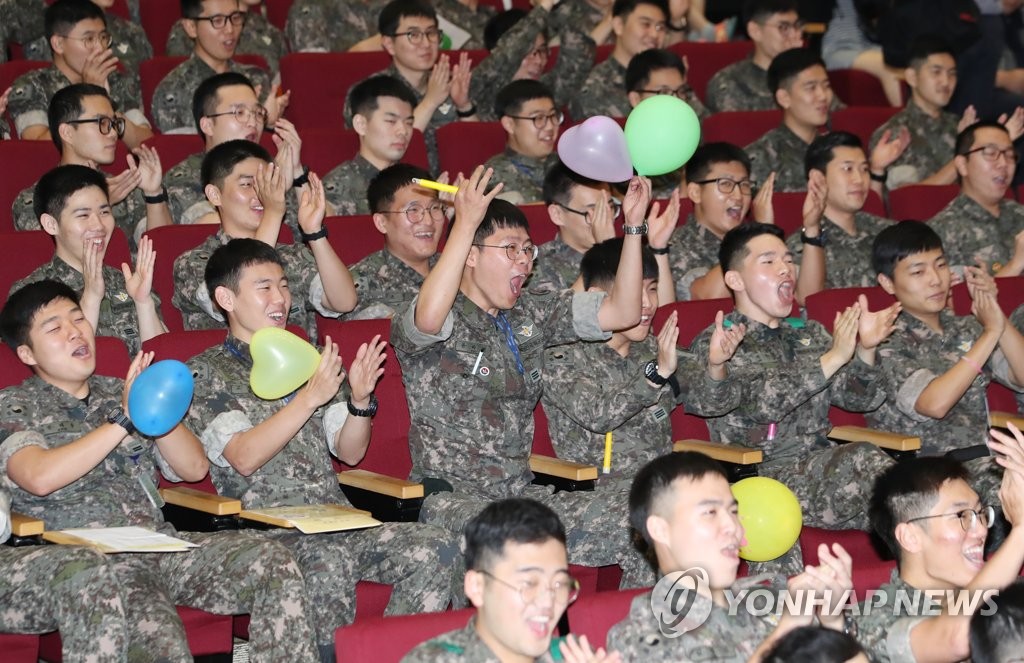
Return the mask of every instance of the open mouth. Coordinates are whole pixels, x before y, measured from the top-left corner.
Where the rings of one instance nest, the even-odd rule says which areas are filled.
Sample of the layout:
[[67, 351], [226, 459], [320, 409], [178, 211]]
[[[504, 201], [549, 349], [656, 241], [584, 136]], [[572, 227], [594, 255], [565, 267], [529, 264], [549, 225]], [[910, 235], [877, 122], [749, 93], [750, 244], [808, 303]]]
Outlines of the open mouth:
[[76, 358], [81, 359], [89, 358], [91, 354], [90, 350], [87, 344], [83, 344], [75, 349], [72, 353], [72, 356]]
[[779, 285], [777, 290], [780, 301], [785, 304], [792, 306], [794, 295], [794, 283], [791, 279], [783, 282]]
[[552, 620], [550, 616], [536, 616], [528, 619], [527, 624], [530, 631], [533, 636], [539, 639], [544, 639], [550, 636], [552, 628]]
[[510, 287], [513, 295], [518, 298], [520, 296], [524, 282], [526, 281], [527, 275], [515, 275], [510, 281]]
[[280, 311], [271, 311], [273, 312], [268, 312], [267, 316], [275, 326], [284, 326], [286, 321], [286, 316], [284, 312]]

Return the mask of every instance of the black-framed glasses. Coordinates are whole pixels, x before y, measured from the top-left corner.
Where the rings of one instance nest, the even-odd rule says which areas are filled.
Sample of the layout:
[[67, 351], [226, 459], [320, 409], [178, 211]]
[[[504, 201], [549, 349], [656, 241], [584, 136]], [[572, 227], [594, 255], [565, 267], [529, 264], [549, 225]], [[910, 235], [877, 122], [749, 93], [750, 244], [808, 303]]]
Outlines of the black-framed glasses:
[[535, 261], [539, 253], [539, 248], [537, 245], [529, 244], [520, 245], [512, 243], [505, 245], [492, 245], [480, 243], [473, 243], [474, 246], [490, 248], [497, 248], [504, 249], [509, 260], [515, 262], [521, 256], [525, 256], [530, 262]]
[[993, 506], [981, 506], [980, 510], [970, 509], [964, 509], [954, 513], [925, 516], [910, 519], [905, 522], [909, 523], [936, 518], [954, 517], [958, 518], [965, 533], [970, 531], [979, 520], [984, 529], [990, 528], [995, 518], [995, 511]]
[[687, 83], [677, 88], [662, 87], [655, 89], [638, 89], [637, 92], [655, 95], [670, 95], [685, 100], [692, 91], [692, 89]]
[[[596, 211], [596, 205], [590, 206], [584, 210], [578, 210], [559, 203], [558, 206], [567, 211], [573, 213], [583, 216], [589, 220]], [[621, 203], [613, 198], [609, 198], [608, 203], [613, 219], [617, 218], [620, 212], [622, 206]]]
[[268, 116], [268, 112], [261, 104], [253, 107], [240, 105], [232, 108], [227, 111], [206, 115], [210, 118], [231, 115], [241, 124], [247, 124], [254, 116], [259, 122], [266, 123]]
[[1014, 147], [1010, 147], [1002, 149], [995, 145], [986, 145], [984, 146], [971, 149], [962, 154], [966, 157], [972, 154], [980, 152], [983, 159], [989, 162], [994, 163], [998, 161], [1000, 154], [1011, 164], [1018, 162], [1018, 156]]
[[754, 181], [749, 179], [737, 181], [730, 178], [722, 177], [720, 178], [708, 179], [696, 181], [692, 183], [701, 185], [715, 183], [719, 192], [727, 195], [733, 192], [738, 185], [742, 195], [747, 196], [751, 196], [756, 185]]
[[103, 135], [108, 135], [113, 128], [118, 137], [122, 137], [125, 131], [126, 123], [126, 119], [119, 117], [112, 117], [103, 115], [94, 118], [70, 120], [65, 123], [73, 125], [95, 123], [98, 125], [99, 132]]
[[520, 120], [528, 120], [533, 122], [536, 129], [543, 129], [548, 123], [552, 123], [556, 127], [561, 125], [564, 120], [564, 114], [559, 111], [552, 111], [551, 113], [526, 116], [520, 116], [506, 115], [510, 118]]
[[214, 29], [220, 30], [229, 22], [234, 26], [240, 26], [244, 25], [247, 19], [247, 12], [237, 11], [228, 14], [218, 14], [211, 16], [201, 16], [191, 17], [191, 20], [198, 21], [208, 21]]
[[561, 605], [571, 603], [579, 597], [580, 585], [578, 580], [566, 574], [552, 581], [547, 587], [543, 587], [541, 581], [536, 579], [524, 580], [516, 585], [502, 579], [487, 571], [479, 570], [478, 572], [517, 592], [525, 605], [535, 604], [542, 590], [550, 593], [556, 603]]
[[412, 45], [419, 45], [425, 37], [429, 43], [439, 43], [443, 37], [443, 30], [434, 28], [426, 30], [411, 30], [401, 33], [395, 33], [387, 36], [394, 38], [405, 36]]
[[444, 218], [446, 208], [444, 204], [438, 202], [425, 206], [415, 203], [411, 204], [402, 210], [388, 211], [382, 211], [381, 214], [404, 214], [411, 223], [421, 223], [428, 213], [432, 220]]
[[82, 42], [88, 48], [93, 49], [98, 43], [103, 50], [109, 48], [113, 40], [112, 35], [108, 32], [104, 31], [99, 33], [87, 35], [83, 37], [76, 37], [69, 35], [61, 35], [65, 39], [69, 39]]
[[794, 22], [780, 21], [773, 23], [764, 23], [763, 25], [767, 27], [775, 27], [783, 37], [787, 37], [793, 32], [802, 33], [805, 25], [804, 21], [798, 20]]
[[549, 57], [550, 51], [549, 46], [545, 44], [540, 46], [533, 49], [526, 54], [525, 58], [534, 57], [541, 57], [545, 58]]

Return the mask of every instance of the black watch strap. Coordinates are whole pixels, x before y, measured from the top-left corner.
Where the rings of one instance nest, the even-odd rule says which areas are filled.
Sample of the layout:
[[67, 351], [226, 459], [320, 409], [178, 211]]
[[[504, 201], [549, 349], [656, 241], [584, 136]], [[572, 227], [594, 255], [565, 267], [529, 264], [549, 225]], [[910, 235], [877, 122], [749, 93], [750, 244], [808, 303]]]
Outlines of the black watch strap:
[[125, 429], [128, 435], [133, 435], [137, 431], [129, 418], [121, 407], [116, 407], [108, 413], [106, 422], [120, 426]]
[[347, 401], [347, 407], [348, 411], [352, 416], [361, 417], [372, 417], [376, 414], [378, 407], [378, 400], [375, 394], [370, 394], [368, 407], [364, 409], [356, 408], [352, 403], [350, 397]]
[[659, 387], [661, 387], [670, 382], [671, 376], [667, 378], [662, 376], [657, 372], [658, 368], [657, 362], [653, 360], [644, 365], [644, 375], [648, 380]]
[[323, 238], [328, 238], [328, 231], [325, 225], [319, 231], [312, 233], [308, 234], [300, 230], [300, 234], [302, 241], [307, 243], [313, 241]]
[[292, 184], [293, 188], [299, 188], [309, 183], [309, 174], [310, 170], [308, 166], [304, 166], [302, 174], [294, 179]]

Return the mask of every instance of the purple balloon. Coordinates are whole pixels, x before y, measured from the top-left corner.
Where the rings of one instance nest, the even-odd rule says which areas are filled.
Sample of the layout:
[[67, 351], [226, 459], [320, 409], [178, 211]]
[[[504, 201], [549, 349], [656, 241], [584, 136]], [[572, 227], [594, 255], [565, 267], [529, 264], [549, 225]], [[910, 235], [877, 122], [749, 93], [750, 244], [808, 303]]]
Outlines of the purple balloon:
[[595, 116], [565, 131], [559, 139], [557, 150], [561, 161], [571, 170], [585, 177], [604, 182], [614, 183], [629, 180], [633, 175], [633, 169], [623, 128], [614, 120], [605, 116]]

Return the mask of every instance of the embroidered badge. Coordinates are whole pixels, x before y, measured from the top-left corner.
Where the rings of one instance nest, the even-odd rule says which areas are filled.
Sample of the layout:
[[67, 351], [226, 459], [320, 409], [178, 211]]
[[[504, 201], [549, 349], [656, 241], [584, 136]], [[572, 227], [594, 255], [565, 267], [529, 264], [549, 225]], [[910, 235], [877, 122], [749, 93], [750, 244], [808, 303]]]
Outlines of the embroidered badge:
[[523, 325], [519, 331], [518, 334], [524, 337], [528, 338], [532, 337], [533, 331], [533, 325]]
[[811, 339], [807, 338], [802, 338], [804, 339], [799, 339], [799, 343], [803, 346], [808, 348], [811, 342]]
[[973, 346], [973, 341], [965, 341], [959, 345], [960, 351], [964, 352], [968, 352]]
[[489, 367], [485, 366], [481, 366], [479, 369], [479, 373], [482, 377], [486, 377], [490, 375], [490, 371]]
[[124, 291], [113, 294], [113, 298], [117, 300], [122, 303], [127, 302], [130, 296]]

